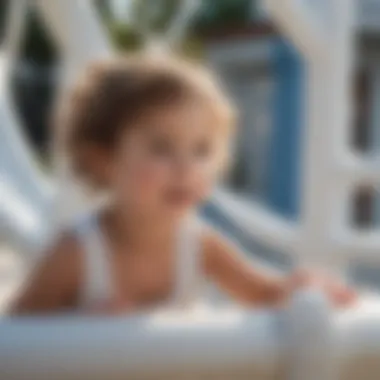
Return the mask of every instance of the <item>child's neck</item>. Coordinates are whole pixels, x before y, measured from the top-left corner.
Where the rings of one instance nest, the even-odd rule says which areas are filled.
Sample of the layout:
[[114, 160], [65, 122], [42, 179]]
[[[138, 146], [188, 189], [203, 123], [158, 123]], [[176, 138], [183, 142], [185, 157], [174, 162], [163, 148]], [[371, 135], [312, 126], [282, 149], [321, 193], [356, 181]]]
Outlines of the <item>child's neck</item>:
[[176, 233], [179, 221], [155, 215], [146, 215], [132, 208], [128, 208], [128, 212], [124, 212], [122, 207], [112, 203], [105, 211], [105, 221], [112, 233], [120, 241], [128, 241], [128, 245], [132, 245], [138, 248], [144, 248], [155, 244], [159, 244], [173, 238], [175, 233]]

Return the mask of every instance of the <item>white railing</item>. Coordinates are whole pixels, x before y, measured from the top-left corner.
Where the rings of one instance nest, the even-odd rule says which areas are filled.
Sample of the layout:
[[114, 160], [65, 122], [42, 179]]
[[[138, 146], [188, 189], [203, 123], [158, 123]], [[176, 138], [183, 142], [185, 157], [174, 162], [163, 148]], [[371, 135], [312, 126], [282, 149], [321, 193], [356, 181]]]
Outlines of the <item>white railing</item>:
[[305, 290], [295, 296], [288, 309], [282, 312], [267, 311], [211, 310], [201, 307], [184, 313], [167, 311], [141, 316], [105, 319], [98, 318], [12, 319], [0, 321], [0, 366], [3, 379], [30, 379], [47, 377], [57, 379], [102, 379], [106, 378], [151, 379], [176, 378], [193, 379], [213, 378], [222, 379], [252, 379], [269, 380], [282, 379], [303, 380], [356, 379], [377, 380], [380, 372], [380, 304], [370, 304], [345, 313], [332, 313], [324, 298], [320, 294]]

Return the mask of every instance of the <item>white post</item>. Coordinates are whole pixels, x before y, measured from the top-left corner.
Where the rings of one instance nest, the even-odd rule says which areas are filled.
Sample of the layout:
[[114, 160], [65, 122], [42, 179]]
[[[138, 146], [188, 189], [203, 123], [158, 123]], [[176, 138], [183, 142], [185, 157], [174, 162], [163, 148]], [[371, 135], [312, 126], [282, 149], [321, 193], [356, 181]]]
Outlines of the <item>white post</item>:
[[293, 298], [291, 303], [285, 313], [287, 323], [283, 327], [283, 332], [287, 338], [286, 342], [285, 359], [287, 370], [287, 380], [335, 380], [337, 372], [338, 364], [334, 356], [334, 349], [336, 345], [333, 316], [331, 312], [331, 308], [328, 302], [321, 293], [313, 291], [299, 291]]
[[264, 0], [265, 6], [270, 15], [273, 19], [275, 23], [280, 29], [306, 57], [311, 58], [315, 61], [325, 59], [329, 52], [329, 44], [326, 37], [328, 30], [324, 24], [321, 29], [320, 19], [315, 13], [316, 9], [308, 9], [311, 7], [308, 0], [281, 0], [281, 3], [277, 0]]
[[334, 234], [338, 233], [337, 224], [342, 223], [341, 216], [337, 219], [335, 215], [342, 212], [342, 185], [346, 188], [346, 184], [339, 183], [340, 177], [337, 173], [341, 168], [341, 163], [345, 156], [341, 153], [347, 151], [348, 131], [350, 120], [350, 103], [353, 61], [355, 0], [334, 0], [332, 5], [335, 16], [335, 27], [330, 39], [329, 55], [322, 61], [308, 61], [308, 80], [307, 84], [308, 94], [307, 120], [305, 137], [303, 169], [302, 200], [301, 229], [300, 233], [301, 243], [298, 249], [298, 257], [303, 257], [310, 263], [336, 268], [342, 265], [341, 258], [336, 257], [334, 243]]

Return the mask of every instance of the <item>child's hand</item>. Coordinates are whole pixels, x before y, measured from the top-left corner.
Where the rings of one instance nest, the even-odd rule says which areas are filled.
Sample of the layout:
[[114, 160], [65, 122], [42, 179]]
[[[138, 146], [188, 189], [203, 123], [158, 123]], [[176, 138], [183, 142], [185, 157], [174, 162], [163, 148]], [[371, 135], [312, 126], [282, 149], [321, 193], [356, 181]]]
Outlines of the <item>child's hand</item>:
[[327, 296], [334, 306], [339, 307], [347, 307], [353, 305], [357, 298], [355, 291], [351, 289], [338, 280], [319, 273], [302, 270], [298, 270], [288, 277], [289, 285], [291, 291], [302, 288], [309, 287], [321, 289]]
[[115, 298], [114, 299], [108, 300], [105, 301], [92, 306], [89, 310], [88, 310], [90, 314], [94, 315], [98, 315], [113, 316], [123, 314], [128, 311], [129, 307], [124, 303], [126, 302], [120, 302], [122, 301]]

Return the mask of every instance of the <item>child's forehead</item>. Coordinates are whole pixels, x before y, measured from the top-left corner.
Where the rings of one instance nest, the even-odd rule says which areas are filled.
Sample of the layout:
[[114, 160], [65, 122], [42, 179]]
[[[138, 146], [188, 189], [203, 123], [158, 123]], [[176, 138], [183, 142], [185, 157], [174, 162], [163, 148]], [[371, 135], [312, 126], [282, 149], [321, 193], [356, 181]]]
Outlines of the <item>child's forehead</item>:
[[173, 100], [173, 104], [170, 104], [146, 111], [138, 121], [136, 126], [138, 130], [146, 131], [156, 133], [179, 134], [185, 133], [208, 134], [216, 130], [215, 126], [216, 120], [210, 109], [208, 109], [205, 105], [189, 102], [178, 103]]

